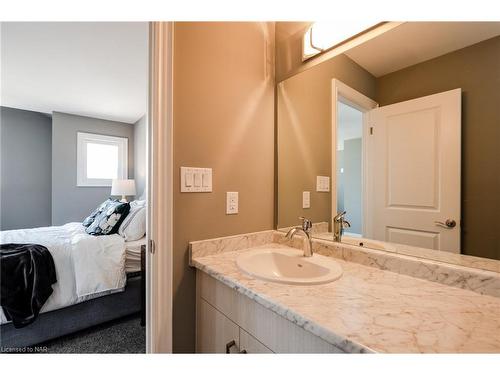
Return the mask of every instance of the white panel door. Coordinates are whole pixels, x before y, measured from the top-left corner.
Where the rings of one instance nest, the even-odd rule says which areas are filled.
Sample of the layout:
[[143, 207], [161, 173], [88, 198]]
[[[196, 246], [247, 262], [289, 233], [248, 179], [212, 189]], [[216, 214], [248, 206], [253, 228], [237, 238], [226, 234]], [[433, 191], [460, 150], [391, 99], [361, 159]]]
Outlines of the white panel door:
[[460, 175], [461, 153], [461, 88], [449, 91], [374, 109], [369, 114], [370, 124], [373, 128], [373, 134], [370, 138], [369, 152], [373, 167], [371, 179], [373, 179], [372, 211], [373, 239], [453, 252], [460, 253]]

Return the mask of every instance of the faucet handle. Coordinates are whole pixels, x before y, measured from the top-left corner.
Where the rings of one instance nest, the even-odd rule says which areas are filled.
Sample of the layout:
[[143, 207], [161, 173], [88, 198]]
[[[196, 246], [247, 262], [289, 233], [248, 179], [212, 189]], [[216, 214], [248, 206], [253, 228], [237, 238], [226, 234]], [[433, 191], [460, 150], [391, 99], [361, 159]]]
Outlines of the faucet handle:
[[346, 211], [344, 211], [342, 212], [337, 214], [333, 219], [334, 222], [337, 222], [341, 220], [346, 215]]
[[312, 228], [312, 221], [309, 219], [303, 217], [299, 217], [299, 218], [302, 222], [302, 229], [307, 232], [308, 231]]

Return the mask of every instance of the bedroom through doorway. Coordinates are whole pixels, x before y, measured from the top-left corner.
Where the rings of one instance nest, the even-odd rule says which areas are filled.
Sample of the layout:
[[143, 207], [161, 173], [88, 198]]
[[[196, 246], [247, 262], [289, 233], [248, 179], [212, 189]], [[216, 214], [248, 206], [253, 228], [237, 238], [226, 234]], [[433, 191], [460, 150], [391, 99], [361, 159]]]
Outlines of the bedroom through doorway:
[[[2, 289], [0, 316], [0, 346], [3, 353], [146, 353], [150, 327], [148, 302], [150, 260], [148, 255], [150, 211], [149, 153], [151, 140], [149, 111], [150, 27], [149, 22], [1, 22], [1, 104], [0, 111], [1, 165], [0, 230]], [[28, 263], [35, 267], [30, 270], [23, 268]]]

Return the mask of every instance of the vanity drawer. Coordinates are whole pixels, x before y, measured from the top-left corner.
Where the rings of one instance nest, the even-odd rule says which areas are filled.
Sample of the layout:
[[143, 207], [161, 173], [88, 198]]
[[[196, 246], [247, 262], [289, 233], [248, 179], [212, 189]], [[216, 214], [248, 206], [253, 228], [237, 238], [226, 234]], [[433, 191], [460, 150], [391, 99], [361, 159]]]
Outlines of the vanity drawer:
[[227, 345], [233, 341], [235, 348], [239, 348], [239, 332], [240, 328], [233, 322], [204, 300], [200, 298], [197, 301], [196, 334], [196, 353], [226, 353]]
[[197, 294], [200, 300], [205, 300], [233, 321], [247, 333], [275, 353], [337, 353], [342, 351], [334, 346], [254, 301], [213, 278], [204, 272], [197, 270]]

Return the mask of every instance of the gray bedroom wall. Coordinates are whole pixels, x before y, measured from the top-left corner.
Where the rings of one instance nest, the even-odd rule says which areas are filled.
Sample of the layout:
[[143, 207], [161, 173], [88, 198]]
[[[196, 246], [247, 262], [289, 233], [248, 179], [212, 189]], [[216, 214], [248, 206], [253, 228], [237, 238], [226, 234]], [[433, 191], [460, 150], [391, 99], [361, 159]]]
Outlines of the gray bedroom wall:
[[0, 230], [5, 230], [46, 226], [51, 226], [51, 150], [52, 136], [50, 115], [31, 111], [22, 110], [6, 107], [0, 107], [0, 128], [1, 148], [0, 152], [1, 166], [1, 192], [0, 196], [1, 204]]
[[110, 121], [74, 115], [53, 111], [52, 119], [52, 225], [60, 225], [74, 221], [82, 221], [100, 203], [110, 196], [111, 187], [77, 187], [77, 135], [79, 131], [112, 136], [128, 137], [128, 170], [129, 178], [133, 178], [134, 174], [134, 124]]
[[147, 146], [147, 120], [145, 115], [135, 123], [134, 128], [134, 176], [136, 184], [137, 197], [141, 197], [145, 191], [147, 175], [146, 161], [147, 153], [146, 154]]

